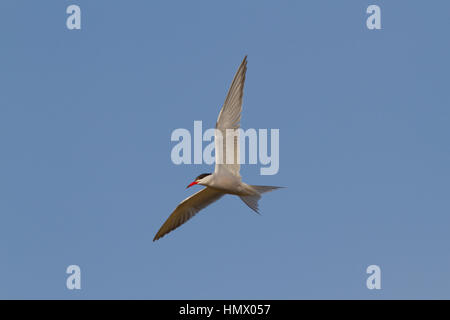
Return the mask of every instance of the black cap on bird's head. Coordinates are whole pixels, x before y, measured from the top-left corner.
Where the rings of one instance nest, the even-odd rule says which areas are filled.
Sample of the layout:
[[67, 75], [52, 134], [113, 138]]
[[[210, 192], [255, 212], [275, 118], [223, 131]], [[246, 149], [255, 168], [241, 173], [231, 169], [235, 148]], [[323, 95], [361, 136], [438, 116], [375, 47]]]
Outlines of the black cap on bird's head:
[[207, 176], [211, 175], [211, 173], [203, 173], [196, 177], [194, 181], [200, 180]]
[[202, 179], [207, 176], [211, 175], [211, 173], [205, 173], [201, 174], [195, 178], [193, 182], [186, 187], [188, 188], [196, 184], [198, 184], [198, 181]]

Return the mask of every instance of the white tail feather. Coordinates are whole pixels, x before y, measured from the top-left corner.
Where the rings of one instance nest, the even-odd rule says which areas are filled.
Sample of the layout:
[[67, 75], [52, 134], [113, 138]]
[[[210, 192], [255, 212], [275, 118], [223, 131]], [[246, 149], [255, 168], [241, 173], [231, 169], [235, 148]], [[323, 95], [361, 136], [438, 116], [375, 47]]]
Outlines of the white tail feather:
[[261, 197], [262, 194], [283, 187], [269, 186], [263, 186], [251, 185], [252, 186], [249, 186], [257, 192], [253, 195], [245, 196], [240, 196], [241, 200], [249, 207], [254, 211], [259, 214], [258, 202]]

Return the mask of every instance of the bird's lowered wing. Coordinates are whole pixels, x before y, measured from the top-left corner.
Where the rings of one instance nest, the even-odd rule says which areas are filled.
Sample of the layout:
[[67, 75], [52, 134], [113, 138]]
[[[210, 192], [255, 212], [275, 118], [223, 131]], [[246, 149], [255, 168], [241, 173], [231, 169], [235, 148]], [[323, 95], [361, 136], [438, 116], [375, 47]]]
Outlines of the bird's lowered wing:
[[[235, 175], [240, 177], [239, 148], [239, 131], [241, 115], [242, 107], [243, 92], [247, 66], [247, 56], [245, 56], [238, 70], [235, 75], [222, 108], [219, 114], [216, 125], [215, 146], [216, 161], [215, 172], [219, 172], [222, 168], [226, 168], [230, 172]], [[227, 161], [227, 140], [230, 145], [234, 141], [234, 146], [233, 150], [228, 149], [228, 153], [233, 152], [233, 161]]]
[[194, 216], [198, 212], [214, 202], [221, 198], [224, 194], [218, 190], [206, 187], [189, 197], [184, 200], [180, 203], [161, 227], [155, 236], [153, 241], [157, 240], [178, 227]]

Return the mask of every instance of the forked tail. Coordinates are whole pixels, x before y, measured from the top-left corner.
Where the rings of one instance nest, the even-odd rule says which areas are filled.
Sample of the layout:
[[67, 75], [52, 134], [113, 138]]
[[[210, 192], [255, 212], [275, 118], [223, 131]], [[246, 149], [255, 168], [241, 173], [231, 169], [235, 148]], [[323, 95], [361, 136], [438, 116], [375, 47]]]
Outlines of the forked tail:
[[254, 195], [244, 196], [240, 196], [241, 200], [249, 207], [257, 213], [259, 214], [258, 202], [261, 197], [262, 194], [268, 192], [272, 191], [276, 189], [283, 188], [283, 187], [272, 186], [268, 186], [250, 185], [251, 188], [254, 189], [255, 193]]

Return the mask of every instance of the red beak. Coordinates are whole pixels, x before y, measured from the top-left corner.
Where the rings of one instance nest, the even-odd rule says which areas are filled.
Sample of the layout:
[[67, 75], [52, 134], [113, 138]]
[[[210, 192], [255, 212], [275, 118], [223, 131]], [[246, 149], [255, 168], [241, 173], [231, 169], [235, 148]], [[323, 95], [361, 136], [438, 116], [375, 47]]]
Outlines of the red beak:
[[198, 184], [198, 182], [194, 181], [193, 182], [189, 184], [186, 188], [186, 189], [194, 185]]

